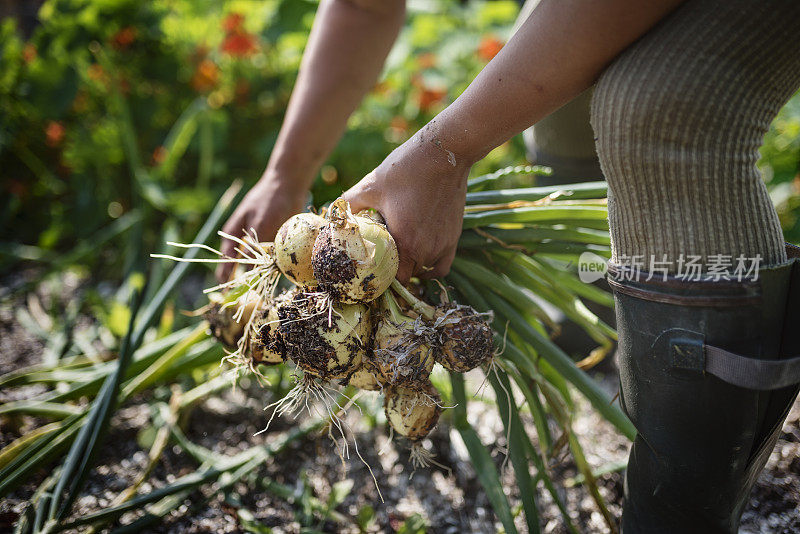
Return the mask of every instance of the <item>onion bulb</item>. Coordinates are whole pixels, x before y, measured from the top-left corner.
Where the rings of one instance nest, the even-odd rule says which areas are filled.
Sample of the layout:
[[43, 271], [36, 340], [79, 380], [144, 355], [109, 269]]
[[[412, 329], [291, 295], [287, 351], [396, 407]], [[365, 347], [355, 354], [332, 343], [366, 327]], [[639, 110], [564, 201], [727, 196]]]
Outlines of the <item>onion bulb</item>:
[[373, 343], [374, 347], [371, 362], [377, 373], [379, 381], [390, 386], [416, 390], [424, 389], [429, 382], [429, 377], [435, 362], [434, 352], [429, 339], [432, 330], [423, 323], [405, 315], [401, 312], [394, 299], [389, 293], [385, 293], [382, 298], [385, 310], [375, 330]]
[[402, 388], [393, 388], [385, 398], [384, 407], [387, 420], [394, 431], [413, 441], [417, 441], [427, 436], [437, 423], [442, 410], [440, 397], [434, 386], [429, 381], [423, 391], [418, 391]]
[[274, 244], [274, 250], [276, 263], [283, 274], [298, 286], [307, 287], [313, 287], [317, 285], [311, 262], [311, 258], [315, 241], [320, 231], [326, 224], [326, 220], [322, 217], [313, 213], [301, 213], [293, 216], [286, 221], [277, 232]]
[[204, 313], [204, 318], [208, 321], [210, 333], [228, 348], [232, 349], [236, 347], [243, 333], [245, 327], [255, 310], [258, 303], [258, 299], [251, 299], [246, 302], [245, 308], [239, 321], [235, 320], [234, 316], [239, 308], [234, 304], [226, 305], [226, 297], [220, 293], [210, 293], [209, 298], [210, 304], [208, 308]]
[[398, 252], [394, 240], [385, 226], [371, 217], [351, 214], [348, 201], [340, 198], [333, 203], [329, 212], [327, 225], [320, 231], [315, 243], [312, 258], [313, 273], [319, 284], [320, 289], [328, 293], [335, 301], [346, 303], [369, 302], [375, 299], [387, 289], [396, 276], [398, 265]]
[[256, 320], [250, 345], [251, 356], [254, 363], [258, 364], [271, 365], [282, 363], [285, 359], [285, 348], [279, 330], [280, 322], [278, 312], [279, 307], [291, 301], [299, 290], [291, 290], [283, 293], [274, 299], [270, 305], [262, 312], [260, 317]]
[[488, 314], [483, 314], [466, 305], [454, 304], [437, 308], [434, 326], [438, 332], [440, 344], [438, 348], [436, 361], [450, 371], [462, 373], [473, 369], [491, 360], [493, 356], [493, 336], [491, 327], [485, 318]]
[[347, 384], [359, 389], [370, 391], [378, 391], [383, 389], [383, 385], [379, 381], [376, 373], [372, 371], [372, 367], [364, 364], [350, 376]]
[[371, 328], [368, 308], [361, 304], [346, 305], [340, 304], [331, 306], [325, 296], [314, 293], [299, 293], [289, 302], [277, 308], [278, 316], [280, 320], [279, 332], [285, 348], [286, 356], [307, 374], [326, 381], [345, 378], [359, 368], [370, 338]]

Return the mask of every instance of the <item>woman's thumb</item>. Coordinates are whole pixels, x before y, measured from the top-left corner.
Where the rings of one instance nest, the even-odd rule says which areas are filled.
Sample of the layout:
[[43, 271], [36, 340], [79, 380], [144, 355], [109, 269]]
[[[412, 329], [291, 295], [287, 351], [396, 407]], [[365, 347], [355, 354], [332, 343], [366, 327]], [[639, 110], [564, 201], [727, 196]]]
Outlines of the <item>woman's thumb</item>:
[[370, 208], [377, 208], [371, 194], [368, 193], [369, 189], [364, 187], [364, 185], [372, 181], [374, 177], [373, 173], [371, 172], [360, 181], [348, 190], [343, 193], [342, 197], [348, 202], [353, 213], [356, 213], [362, 210]]

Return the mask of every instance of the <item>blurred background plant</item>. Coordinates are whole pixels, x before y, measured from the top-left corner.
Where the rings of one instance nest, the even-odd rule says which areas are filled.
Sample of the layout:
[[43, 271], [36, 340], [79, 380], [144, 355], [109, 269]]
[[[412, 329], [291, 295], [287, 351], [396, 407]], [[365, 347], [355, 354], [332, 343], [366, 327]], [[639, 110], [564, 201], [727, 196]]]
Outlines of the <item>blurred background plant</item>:
[[[133, 1], [50, 0], [39, 11], [40, 24], [26, 41], [19, 36], [14, 18], [6, 18], [0, 27], [0, 54], [4, 67], [0, 79], [0, 168], [3, 173], [0, 241], [27, 245], [23, 248], [4, 247], [0, 269], [6, 269], [18, 259], [40, 259], [52, 252], [68, 252], [114, 220], [136, 210], [142, 246], [127, 256], [108, 246], [80, 259], [106, 276], [119, 278], [144, 251], [154, 250], [167, 225], [185, 239], [198, 228], [223, 190], [237, 177], [250, 184], [260, 176], [274, 142], [289, 97], [316, 8], [316, 2], [272, 0], [220, 2], [179, 0]], [[409, 23], [391, 57], [385, 75], [350, 122], [350, 128], [313, 187], [315, 204], [328, 202], [373, 168], [393, 149], [456, 97], [503, 44], [518, 9], [515, 2], [454, 3], [447, 0], [411, 3]], [[523, 149], [518, 140], [497, 149], [475, 172], [522, 161]]]
[[778, 211], [786, 240], [793, 243], [800, 243], [800, 93], [797, 93], [784, 107], [773, 122], [760, 150], [762, 156], [759, 165], [763, 171], [771, 197]]

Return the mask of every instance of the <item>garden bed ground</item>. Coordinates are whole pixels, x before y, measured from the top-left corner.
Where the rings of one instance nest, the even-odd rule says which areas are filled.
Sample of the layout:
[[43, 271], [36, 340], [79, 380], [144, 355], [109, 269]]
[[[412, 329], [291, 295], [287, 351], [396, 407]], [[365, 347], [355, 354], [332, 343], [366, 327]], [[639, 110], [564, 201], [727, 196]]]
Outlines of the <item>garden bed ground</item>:
[[[220, 494], [198, 492], [152, 532], [244, 532], [237, 508], [243, 507], [251, 511], [259, 523], [277, 533], [301, 532], [297, 507], [259, 488], [257, 480], [267, 477], [300, 491], [304, 483], [323, 501], [327, 500], [333, 482], [350, 478], [354, 482], [352, 490], [337, 511], [353, 518], [370, 505], [376, 513], [370, 532], [393, 532], [408, 518], [418, 513], [429, 526], [428, 532], [455, 533], [483, 533], [496, 531], [493, 515], [457, 433], [445, 419], [425, 445], [437, 453], [437, 460], [452, 471], [436, 467], [412, 473], [406, 448], [401, 442], [388, 442], [385, 425], [380, 421], [370, 429], [351, 412], [351, 422], [358, 430], [358, 446], [373, 468], [386, 503], [381, 503], [367, 469], [356, 459], [341, 463], [326, 436], [316, 436], [300, 442], [261, 467], [254, 483], [235, 485], [234, 499]], [[742, 533], [800, 533], [800, 401], [792, 411], [766, 470], [762, 473], [743, 518]], [[191, 440], [221, 454], [234, 454], [252, 445], [270, 442], [288, 428], [287, 421], [275, 422], [268, 433], [255, 436], [268, 420], [261, 408], [270, 401], [256, 384], [252, 384], [207, 400], [192, 411], [184, 429]], [[103, 507], [130, 484], [147, 462], [147, 452], [136, 441], [140, 430], [149, 424], [149, 408], [143, 397], [123, 407], [114, 417], [111, 438], [105, 443], [84, 495], [75, 506], [76, 517]], [[590, 464], [596, 468], [623, 462], [629, 444], [581, 401], [574, 425], [584, 444]], [[38, 361], [43, 347], [16, 321], [12, 306], [0, 307], [0, 369], [3, 373]], [[470, 403], [470, 419], [484, 443], [492, 444], [491, 450], [498, 465], [502, 464], [504, 441], [502, 425], [487, 393], [486, 402]], [[584, 532], [607, 531], [600, 514], [583, 486], [574, 486], [561, 489], [576, 524]], [[177, 447], [167, 448], [159, 465], [140, 491], [147, 492], [196, 469], [197, 464]], [[45, 473], [37, 473], [25, 486], [0, 503], [0, 533], [9, 529]], [[601, 490], [616, 518], [621, 513], [622, 475], [619, 471], [600, 475]], [[548, 533], [566, 532], [557, 509], [540, 484], [539, 493], [543, 530]], [[28, 420], [20, 427], [7, 420], [0, 422], [0, 447], [5, 445], [38, 421]], [[325, 532], [359, 532], [355, 522], [314, 521], [310, 525]], [[572, 462], [553, 462], [554, 479], [568, 484], [577, 474]], [[605, 364], [605, 373], [596, 376], [611, 392], [617, 387], [612, 365]], [[515, 505], [516, 490], [510, 468], [502, 480]], [[10, 400], [9, 392], [0, 392], [0, 401]], [[518, 518], [519, 529], [526, 531], [522, 518]], [[472, 373], [469, 377], [476, 383], [481, 377]], [[204, 495], [210, 495], [209, 502], [201, 502]], [[123, 517], [125, 523], [136, 514]]]

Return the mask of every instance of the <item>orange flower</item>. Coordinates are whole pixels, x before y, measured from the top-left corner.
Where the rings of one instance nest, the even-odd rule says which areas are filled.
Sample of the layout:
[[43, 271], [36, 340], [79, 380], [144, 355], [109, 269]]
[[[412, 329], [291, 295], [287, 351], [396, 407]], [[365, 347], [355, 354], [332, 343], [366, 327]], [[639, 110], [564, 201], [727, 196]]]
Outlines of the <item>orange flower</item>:
[[62, 143], [65, 133], [65, 128], [60, 122], [54, 121], [49, 121], [45, 129], [46, 144], [51, 147], [57, 147]]
[[505, 44], [493, 35], [490, 34], [483, 37], [477, 49], [477, 55], [482, 59], [487, 62], [494, 58], [500, 51]]
[[137, 30], [130, 26], [128, 26], [118, 31], [112, 38], [112, 45], [119, 50], [127, 49], [135, 40], [137, 35]]
[[417, 57], [417, 62], [420, 69], [426, 69], [431, 68], [435, 66], [437, 62], [437, 58], [435, 54], [431, 52], [426, 52]]
[[244, 79], [237, 81], [234, 90], [235, 99], [236, 103], [240, 105], [244, 105], [247, 103], [250, 92], [250, 85], [248, 81]]
[[418, 104], [421, 111], [429, 111], [436, 106], [440, 105], [447, 94], [445, 90], [425, 87], [420, 90], [418, 94]]
[[103, 67], [96, 63], [94, 63], [88, 66], [87, 73], [89, 78], [95, 81], [101, 81], [105, 80], [105, 73]]
[[165, 157], [166, 159], [167, 152], [164, 146], [158, 145], [154, 150], [151, 157], [152, 163], [153, 165], [157, 165], [164, 161]]
[[225, 17], [222, 22], [222, 26], [225, 31], [229, 33], [237, 32], [241, 29], [244, 22], [244, 17], [241, 13], [232, 12]]
[[25, 63], [30, 63], [36, 59], [38, 54], [35, 46], [31, 43], [27, 43], [24, 47], [22, 51], [22, 57]]
[[219, 78], [219, 70], [215, 63], [209, 59], [205, 59], [199, 63], [191, 79], [190, 84], [193, 89], [199, 92], [206, 92], [211, 90], [217, 85]]
[[251, 55], [258, 50], [255, 37], [251, 34], [242, 32], [243, 33], [229, 33], [223, 41], [220, 47], [221, 51], [235, 57], [246, 57]]
[[397, 114], [390, 122], [390, 127], [395, 133], [403, 134], [407, 132], [409, 128], [409, 122], [403, 117]]

